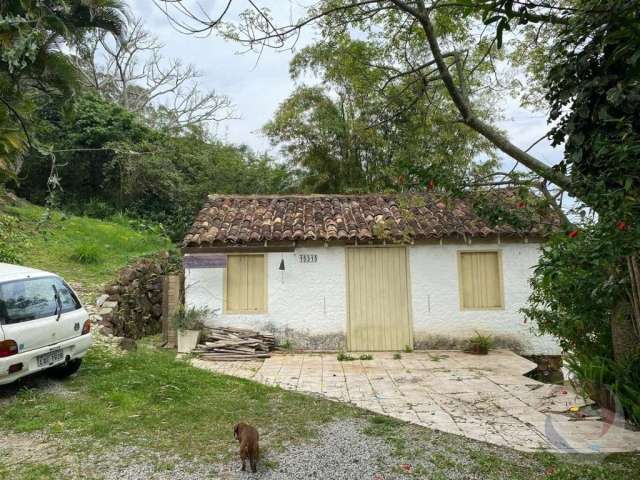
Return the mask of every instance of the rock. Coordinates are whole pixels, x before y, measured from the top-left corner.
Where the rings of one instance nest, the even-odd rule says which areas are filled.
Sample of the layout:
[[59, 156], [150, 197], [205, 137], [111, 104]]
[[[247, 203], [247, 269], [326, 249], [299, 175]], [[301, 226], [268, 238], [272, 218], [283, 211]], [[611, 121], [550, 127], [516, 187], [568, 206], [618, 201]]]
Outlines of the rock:
[[96, 301], [96, 305], [99, 307], [102, 307], [105, 302], [109, 299], [109, 294], [103, 294], [99, 296]]
[[106, 336], [113, 335], [113, 329], [109, 327], [105, 326], [102, 326], [99, 331], [102, 335]]
[[5, 195], [6, 199], [9, 200], [10, 204], [15, 205], [19, 204], [20, 199], [12, 192], [6, 192]]
[[162, 296], [161, 292], [153, 292], [152, 294], [148, 295], [149, 300], [153, 303], [161, 304], [162, 302]]
[[137, 343], [132, 339], [124, 337], [122, 337], [117, 340], [116, 345], [123, 350], [128, 351], [136, 351], [137, 349]]
[[162, 282], [157, 280], [158, 279], [154, 279], [154, 280], [148, 283], [145, 288], [148, 292], [160, 292], [162, 289]]
[[153, 305], [152, 304], [147, 298], [147, 297], [143, 295], [137, 298], [137, 304], [141, 311], [146, 313], [151, 311]]
[[120, 278], [123, 284], [127, 285], [131, 283], [137, 276], [137, 269], [134, 267], [129, 267], [131, 268], [127, 268], [121, 273]]
[[111, 327], [113, 327], [113, 323], [111, 319], [104, 319], [104, 317], [101, 321], [101, 325]]
[[163, 272], [177, 271], [179, 267], [179, 262], [167, 252], [153, 256], [142, 258], [121, 270], [118, 276], [118, 282], [107, 287], [106, 292], [109, 298], [100, 297], [101, 304], [91, 313], [100, 317], [100, 324], [111, 330], [115, 338], [126, 337], [135, 339], [147, 335], [156, 334], [162, 332], [162, 302]]

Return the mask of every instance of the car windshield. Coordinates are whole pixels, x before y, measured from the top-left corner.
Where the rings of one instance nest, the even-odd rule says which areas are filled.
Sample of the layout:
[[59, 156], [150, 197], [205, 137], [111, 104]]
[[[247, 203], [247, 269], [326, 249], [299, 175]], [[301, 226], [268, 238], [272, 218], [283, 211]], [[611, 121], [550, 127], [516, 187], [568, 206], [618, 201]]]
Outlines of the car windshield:
[[45, 278], [29, 279], [9, 282], [0, 284], [0, 322], [4, 324], [19, 323], [57, 315], [58, 309], [56, 298], [56, 291], [59, 295], [62, 306], [62, 313], [79, 308], [80, 304], [70, 289], [59, 279], [55, 277], [47, 277]]

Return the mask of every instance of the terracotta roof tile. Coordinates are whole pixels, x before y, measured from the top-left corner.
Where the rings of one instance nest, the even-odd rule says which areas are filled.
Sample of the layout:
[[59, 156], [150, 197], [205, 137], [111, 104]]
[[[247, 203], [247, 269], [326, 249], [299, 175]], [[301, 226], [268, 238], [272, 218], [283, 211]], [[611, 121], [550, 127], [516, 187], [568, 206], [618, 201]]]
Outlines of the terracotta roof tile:
[[[498, 234], [509, 236], [544, 235], [560, 221], [551, 214], [546, 219], [534, 218], [526, 229], [518, 229], [509, 224], [491, 225], [475, 213], [469, 202], [462, 199], [445, 198], [433, 193], [419, 193], [410, 195], [392, 194], [348, 195], [237, 196], [210, 195], [203, 209], [199, 212], [191, 229], [184, 239], [183, 247], [201, 247], [231, 244], [260, 243], [267, 241], [339, 240], [348, 242], [377, 240], [438, 239], [448, 237], [486, 237]], [[510, 191], [499, 192], [506, 207], [515, 206], [515, 197]]]

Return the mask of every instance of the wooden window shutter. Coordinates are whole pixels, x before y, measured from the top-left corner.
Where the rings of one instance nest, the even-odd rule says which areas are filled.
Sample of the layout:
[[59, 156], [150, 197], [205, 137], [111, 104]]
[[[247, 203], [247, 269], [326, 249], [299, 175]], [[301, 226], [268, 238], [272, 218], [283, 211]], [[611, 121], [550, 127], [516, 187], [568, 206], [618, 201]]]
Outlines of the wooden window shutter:
[[228, 255], [226, 275], [225, 302], [226, 312], [266, 312], [266, 283], [265, 260], [264, 255]]
[[463, 309], [503, 308], [503, 300], [500, 262], [498, 252], [461, 252], [459, 261], [461, 305]]

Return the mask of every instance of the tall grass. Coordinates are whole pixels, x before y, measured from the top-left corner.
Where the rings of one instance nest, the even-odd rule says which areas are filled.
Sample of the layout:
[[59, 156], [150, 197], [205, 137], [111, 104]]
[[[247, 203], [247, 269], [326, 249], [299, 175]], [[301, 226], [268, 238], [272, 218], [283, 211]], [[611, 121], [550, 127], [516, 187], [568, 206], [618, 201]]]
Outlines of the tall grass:
[[61, 212], [53, 211], [48, 215], [44, 215], [46, 209], [28, 204], [17, 207], [4, 207], [3, 213], [14, 218], [18, 228], [28, 237], [30, 247], [23, 252], [21, 260], [24, 265], [55, 272], [65, 277], [68, 281], [82, 283], [88, 287], [112, 280], [114, 273], [137, 257], [172, 248], [172, 244], [167, 237], [152, 231], [140, 231], [123, 222], [103, 221], [87, 217], [67, 215]]
[[101, 262], [102, 259], [101, 248], [94, 244], [84, 243], [78, 245], [73, 248], [71, 254], [69, 255], [71, 259], [81, 264], [96, 264]]

